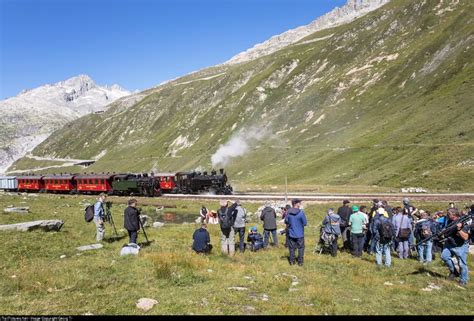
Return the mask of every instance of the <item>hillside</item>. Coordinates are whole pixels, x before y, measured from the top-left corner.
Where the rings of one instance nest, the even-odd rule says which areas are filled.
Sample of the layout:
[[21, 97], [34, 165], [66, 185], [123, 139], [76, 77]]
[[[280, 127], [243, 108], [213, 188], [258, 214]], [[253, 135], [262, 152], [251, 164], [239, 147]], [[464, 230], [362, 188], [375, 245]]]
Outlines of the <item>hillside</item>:
[[[102, 155], [89, 171], [166, 171], [225, 166], [233, 184], [274, 184], [283, 182], [286, 173], [290, 184], [355, 185], [400, 187], [413, 185], [440, 191], [473, 191], [470, 182], [474, 178], [473, 85], [474, 8], [472, 1], [423, 1], [395, 0], [350, 23], [319, 31], [271, 54], [244, 63], [219, 65], [182, 77], [141, 93], [142, 99], [128, 108], [110, 108], [104, 113], [85, 116], [57, 131], [33, 151], [35, 156], [87, 159]], [[23, 158], [12, 166], [10, 170], [37, 167], [35, 159]], [[75, 171], [83, 169], [61, 168]]]
[[107, 86], [98, 86], [88, 75], [80, 75], [57, 83], [44, 85], [30, 90], [24, 90], [16, 96], [0, 101], [0, 174], [9, 167], [14, 161], [23, 156], [46, 138], [55, 130], [60, 128], [69, 122], [87, 114], [103, 110], [105, 106], [124, 96], [131, 93], [117, 85]]

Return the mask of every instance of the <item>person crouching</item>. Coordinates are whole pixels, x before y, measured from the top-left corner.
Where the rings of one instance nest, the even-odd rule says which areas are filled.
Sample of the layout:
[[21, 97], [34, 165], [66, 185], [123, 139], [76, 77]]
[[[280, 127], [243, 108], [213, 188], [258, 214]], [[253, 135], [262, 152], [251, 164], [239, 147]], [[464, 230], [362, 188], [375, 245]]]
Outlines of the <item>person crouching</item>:
[[261, 234], [257, 232], [257, 227], [253, 226], [249, 231], [247, 239], [247, 242], [250, 242], [250, 250], [254, 252], [264, 247], [264, 240]]
[[197, 253], [202, 253], [207, 254], [211, 252], [212, 248], [212, 244], [210, 244], [210, 235], [208, 231], [207, 230], [207, 224], [203, 223], [199, 229], [195, 230], [194, 234], [193, 235], [193, 242], [192, 249]]
[[130, 199], [128, 202], [128, 207], [124, 211], [124, 228], [128, 231], [129, 239], [129, 243], [137, 244], [137, 235], [140, 228], [140, 221], [139, 212], [137, 208], [136, 209], [137, 203], [137, 199]]

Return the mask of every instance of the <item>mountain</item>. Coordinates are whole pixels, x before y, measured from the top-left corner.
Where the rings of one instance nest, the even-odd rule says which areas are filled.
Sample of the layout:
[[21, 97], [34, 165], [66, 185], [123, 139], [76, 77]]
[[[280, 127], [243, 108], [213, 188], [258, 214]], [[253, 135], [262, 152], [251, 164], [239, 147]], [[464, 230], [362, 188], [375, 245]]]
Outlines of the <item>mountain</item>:
[[0, 173], [10, 166], [15, 160], [23, 156], [46, 138], [55, 130], [59, 129], [67, 123], [85, 115], [103, 110], [107, 105], [119, 98], [131, 93], [117, 85], [107, 86], [98, 86], [88, 75], [81, 75], [53, 84], [49, 84], [30, 90], [24, 90], [17, 96], [0, 101], [0, 109], [1, 113], [0, 122], [1, 127], [0, 150]]
[[326, 29], [347, 23], [376, 9], [391, 0], [349, 0], [342, 8], [337, 7], [330, 12], [320, 17], [307, 25], [296, 28], [272, 37], [268, 40], [232, 57], [229, 61], [224, 64], [231, 64], [245, 62], [270, 54], [280, 49], [296, 42], [318, 31]]
[[[471, 183], [474, 178], [474, 114], [472, 104], [474, 100], [474, 28], [474, 3], [467, 0], [421, 1], [393, 0], [349, 23], [318, 31], [274, 52], [242, 63], [217, 65], [168, 82], [134, 96], [134, 101], [125, 106], [114, 103], [105, 113], [87, 115], [58, 130], [31, 153], [37, 157], [87, 159], [102, 156], [88, 171], [166, 171], [196, 169], [225, 166], [232, 184], [239, 190], [253, 184], [282, 184], [287, 174], [289, 184], [296, 186], [372, 186], [392, 188], [415, 186], [434, 191], [472, 191]], [[14, 164], [10, 170], [29, 169], [53, 164], [25, 157]], [[59, 170], [84, 171], [73, 167], [64, 167]]]

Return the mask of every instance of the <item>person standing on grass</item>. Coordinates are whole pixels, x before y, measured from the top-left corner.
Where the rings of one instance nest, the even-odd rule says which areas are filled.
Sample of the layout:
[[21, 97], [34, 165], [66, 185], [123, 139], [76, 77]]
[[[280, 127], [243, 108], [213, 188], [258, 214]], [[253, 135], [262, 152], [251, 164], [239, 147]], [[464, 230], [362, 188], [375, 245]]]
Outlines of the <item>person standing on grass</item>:
[[140, 219], [139, 212], [136, 207], [137, 205], [137, 199], [129, 199], [128, 202], [128, 207], [124, 211], [124, 228], [128, 231], [129, 239], [129, 243], [137, 244], [137, 235], [140, 228]]
[[338, 208], [337, 213], [341, 219], [340, 226], [343, 243], [343, 250], [349, 251], [351, 250], [350, 229], [349, 223], [349, 219], [352, 213], [352, 209], [350, 207], [350, 201], [348, 200], [343, 200], [343, 206], [342, 206]]
[[222, 253], [232, 256], [235, 254], [234, 233], [233, 227], [235, 220], [237, 203], [232, 204], [229, 208], [230, 201], [220, 200], [220, 208], [218, 211], [218, 217], [221, 230], [222, 233], [221, 238], [221, 249]]
[[277, 228], [276, 216], [276, 212], [273, 207], [271, 207], [269, 202], [266, 202], [265, 206], [261, 213], [260, 218], [263, 222], [264, 236], [264, 248], [267, 248], [269, 243], [270, 233], [271, 233], [275, 248], [278, 247]]
[[108, 196], [104, 193], [100, 193], [97, 201], [94, 206], [94, 217], [93, 219], [96, 226], [96, 240], [100, 242], [101, 241], [103, 240], [105, 233], [105, 226], [104, 222], [105, 218], [105, 211], [103, 205], [107, 197]]
[[397, 251], [400, 259], [407, 259], [409, 255], [409, 239], [412, 234], [412, 223], [407, 211], [402, 210], [402, 212], [397, 214], [393, 216], [392, 223], [395, 229], [396, 237], [398, 245]]
[[[437, 232], [437, 228], [435, 222], [431, 218], [429, 213], [424, 211], [420, 211], [420, 215], [421, 219], [415, 224], [414, 236], [416, 240], [417, 244], [425, 239], [430, 237]], [[433, 240], [430, 240], [418, 245], [417, 246], [418, 258], [420, 263], [427, 264], [431, 263], [432, 259]]]
[[192, 249], [197, 253], [202, 253], [207, 254], [211, 252], [212, 248], [212, 244], [210, 244], [210, 236], [208, 231], [207, 230], [207, 224], [203, 223], [202, 223], [200, 228], [196, 230], [195, 231], [193, 235], [193, 242]]
[[[449, 268], [450, 273], [448, 279], [452, 280], [457, 277], [460, 277], [459, 283], [462, 287], [467, 285], [469, 271], [467, 261], [469, 249], [470, 226], [472, 223], [472, 219], [465, 224], [457, 223], [461, 217], [459, 211], [455, 208], [448, 208], [448, 225], [451, 224], [456, 224], [456, 228], [452, 232], [448, 237], [444, 245], [441, 258]], [[451, 256], [456, 256], [460, 269], [460, 274], [456, 270]]]
[[365, 237], [364, 233], [364, 229], [365, 217], [362, 213], [358, 211], [350, 216], [349, 221], [351, 235], [352, 245], [352, 255], [357, 257], [361, 257], [362, 255]]
[[237, 207], [236, 208], [236, 216], [235, 221], [233, 226], [234, 232], [234, 234], [239, 235], [239, 250], [242, 254], [244, 252], [245, 238], [244, 240], [245, 234], [246, 214], [246, 210], [241, 205], [241, 204], [240, 200], [236, 200]]
[[341, 222], [340, 216], [336, 213], [333, 212], [335, 211], [331, 208], [327, 210], [327, 214], [322, 223], [323, 231], [332, 241], [330, 242], [331, 254], [335, 258], [337, 254], [337, 244], [338, 238], [341, 234], [340, 225], [340, 220]]
[[298, 265], [303, 267], [304, 259], [304, 250], [305, 246], [304, 241], [304, 228], [307, 224], [307, 220], [304, 211], [301, 209], [302, 205], [302, 201], [298, 199], [292, 199], [292, 208], [288, 209], [288, 214], [285, 219], [285, 224], [287, 224], [288, 228], [289, 237], [288, 241], [289, 249], [289, 264], [294, 266], [295, 262], [295, 252], [298, 248]]
[[394, 237], [394, 228], [390, 220], [385, 216], [386, 212], [382, 207], [377, 210], [377, 214], [374, 216], [372, 223], [372, 235], [375, 242], [375, 248], [376, 262], [377, 266], [382, 266], [382, 261], [384, 255], [385, 257], [385, 266], [390, 268], [391, 264], [391, 244]]

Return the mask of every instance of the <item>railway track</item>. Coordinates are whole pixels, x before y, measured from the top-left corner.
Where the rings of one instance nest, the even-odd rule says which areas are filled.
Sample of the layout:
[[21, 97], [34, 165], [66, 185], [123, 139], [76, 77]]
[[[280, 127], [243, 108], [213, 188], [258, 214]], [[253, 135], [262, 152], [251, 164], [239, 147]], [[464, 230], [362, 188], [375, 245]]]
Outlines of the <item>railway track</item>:
[[[474, 202], [474, 193], [433, 194], [424, 193], [417, 194], [403, 193], [397, 193], [351, 194], [311, 194], [305, 193], [297, 194], [293, 193], [287, 195], [286, 199], [290, 200], [294, 198], [298, 198], [304, 201], [329, 202], [341, 201], [345, 199], [369, 202], [376, 199], [391, 201], [402, 201], [403, 198], [407, 197], [412, 201], [429, 201], [464, 202], [469, 203]], [[175, 194], [165, 194], [161, 198], [176, 199], [212, 200], [219, 200], [223, 199], [234, 200], [260, 201], [271, 200], [275, 201], [280, 200], [285, 200], [285, 195], [281, 193], [267, 193], [263, 194], [253, 193], [236, 193], [232, 195], [213, 195], [205, 194], [197, 195]]]

